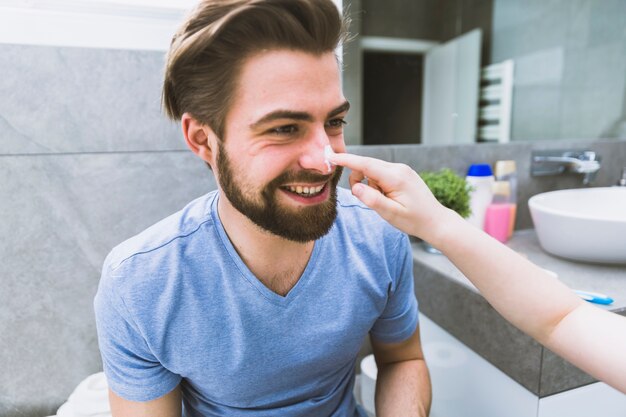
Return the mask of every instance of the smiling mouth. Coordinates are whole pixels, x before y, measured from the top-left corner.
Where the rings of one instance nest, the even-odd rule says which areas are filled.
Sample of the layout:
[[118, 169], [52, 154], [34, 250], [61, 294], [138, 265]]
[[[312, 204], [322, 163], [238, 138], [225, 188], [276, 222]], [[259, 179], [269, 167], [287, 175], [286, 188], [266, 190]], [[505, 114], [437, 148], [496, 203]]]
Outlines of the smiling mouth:
[[320, 195], [323, 191], [326, 185], [327, 184], [323, 184], [318, 186], [285, 186], [281, 187], [282, 189], [302, 197], [314, 197]]

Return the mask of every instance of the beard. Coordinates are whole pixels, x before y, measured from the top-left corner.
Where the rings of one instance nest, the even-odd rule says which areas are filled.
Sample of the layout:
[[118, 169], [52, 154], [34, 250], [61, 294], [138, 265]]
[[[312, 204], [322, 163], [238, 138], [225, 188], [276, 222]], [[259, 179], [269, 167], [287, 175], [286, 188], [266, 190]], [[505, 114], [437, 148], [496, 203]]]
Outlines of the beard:
[[[343, 171], [343, 167], [337, 167], [334, 173], [330, 175], [323, 175], [310, 171], [289, 171], [282, 174], [270, 182], [259, 192], [254, 189], [252, 185], [238, 183], [231, 161], [221, 143], [218, 146], [217, 164], [218, 180], [222, 191], [235, 209], [244, 215], [260, 228], [273, 234], [292, 241], [303, 243], [319, 239], [330, 231], [337, 215], [337, 185]], [[280, 204], [278, 194], [282, 185], [295, 182], [306, 183], [314, 183], [327, 182], [325, 186], [330, 187], [328, 199], [322, 203], [310, 206], [296, 207], [290, 207]]]

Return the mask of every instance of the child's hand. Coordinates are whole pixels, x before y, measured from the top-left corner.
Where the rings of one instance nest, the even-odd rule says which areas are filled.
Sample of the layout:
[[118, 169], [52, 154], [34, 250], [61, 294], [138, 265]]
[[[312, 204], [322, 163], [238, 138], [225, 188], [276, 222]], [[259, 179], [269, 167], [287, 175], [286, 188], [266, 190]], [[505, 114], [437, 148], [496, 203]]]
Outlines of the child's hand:
[[[439, 203], [416, 172], [407, 165], [387, 162], [373, 158], [344, 153], [330, 155], [328, 159], [332, 163], [350, 168], [352, 172], [349, 179], [353, 194], [369, 207], [376, 211], [391, 224], [407, 233], [417, 236], [430, 241], [429, 238], [441, 224], [443, 217], [450, 211]], [[367, 179], [367, 185], [362, 183], [363, 179]]]

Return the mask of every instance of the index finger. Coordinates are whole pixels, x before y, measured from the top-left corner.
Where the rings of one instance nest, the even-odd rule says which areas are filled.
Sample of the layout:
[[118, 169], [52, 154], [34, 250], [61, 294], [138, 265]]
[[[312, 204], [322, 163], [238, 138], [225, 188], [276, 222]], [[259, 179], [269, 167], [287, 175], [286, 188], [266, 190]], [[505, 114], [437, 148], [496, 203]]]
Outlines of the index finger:
[[389, 175], [389, 171], [393, 164], [379, 159], [346, 153], [336, 153], [329, 157], [329, 161], [337, 165], [344, 166], [362, 173], [367, 177], [376, 181], [384, 183], [385, 177]]

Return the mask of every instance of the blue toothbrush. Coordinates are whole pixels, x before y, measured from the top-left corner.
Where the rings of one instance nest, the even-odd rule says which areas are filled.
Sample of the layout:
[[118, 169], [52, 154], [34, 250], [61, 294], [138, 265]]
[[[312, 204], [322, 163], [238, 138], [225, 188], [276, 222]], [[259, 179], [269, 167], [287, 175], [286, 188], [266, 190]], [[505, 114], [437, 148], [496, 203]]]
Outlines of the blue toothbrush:
[[586, 291], [578, 290], [573, 291], [584, 300], [589, 302], [598, 304], [607, 305], [612, 304], [614, 300], [608, 296], [603, 294]]

